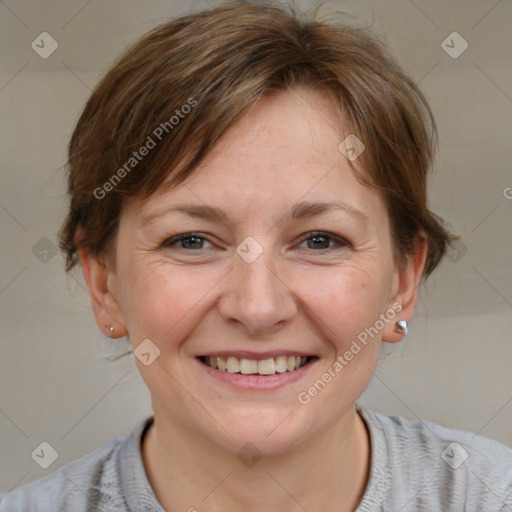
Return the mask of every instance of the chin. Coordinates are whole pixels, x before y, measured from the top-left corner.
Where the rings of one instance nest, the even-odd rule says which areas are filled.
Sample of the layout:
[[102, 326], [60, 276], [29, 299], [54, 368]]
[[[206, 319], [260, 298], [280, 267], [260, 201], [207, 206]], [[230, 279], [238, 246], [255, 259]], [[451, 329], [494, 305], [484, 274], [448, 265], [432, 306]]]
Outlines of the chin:
[[273, 408], [267, 412], [261, 409], [246, 411], [241, 411], [235, 415], [226, 414], [220, 422], [226, 428], [227, 432], [220, 426], [215, 430], [218, 435], [213, 435], [211, 429], [206, 436], [221, 447], [238, 455], [242, 452], [252, 449], [262, 455], [277, 455], [287, 451], [307, 438], [311, 433], [308, 425], [304, 424], [304, 420], [296, 411], [292, 411], [281, 408], [277, 410]]

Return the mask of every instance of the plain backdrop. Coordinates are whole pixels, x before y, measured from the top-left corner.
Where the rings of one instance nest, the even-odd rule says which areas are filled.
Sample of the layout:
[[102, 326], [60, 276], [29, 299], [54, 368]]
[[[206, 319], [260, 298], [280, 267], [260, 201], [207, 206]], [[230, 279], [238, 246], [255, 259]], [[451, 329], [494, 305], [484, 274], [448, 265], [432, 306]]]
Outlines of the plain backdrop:
[[[1, 173], [0, 226], [2, 237], [0, 285], [1, 330], [0, 385], [0, 492], [5, 492], [46, 474], [117, 437], [127, 435], [136, 422], [151, 414], [150, 397], [131, 355], [111, 362], [106, 358], [126, 351], [126, 340], [109, 340], [97, 330], [81, 273], [65, 276], [62, 256], [56, 252], [56, 234], [66, 214], [65, 177], [66, 146], [78, 116], [96, 82], [123, 49], [148, 30], [172, 16], [209, 7], [214, 1], [52, 0], [6, 0], [0, 3], [0, 120]], [[512, 446], [512, 268], [512, 153], [511, 144], [512, 122], [512, 2], [491, 0], [451, 1], [394, 0], [325, 2], [324, 6], [354, 14], [390, 45], [396, 58], [425, 94], [435, 114], [440, 132], [441, 147], [430, 189], [431, 209], [449, 221], [463, 242], [448, 255], [422, 291], [407, 340], [398, 345], [384, 345], [388, 354], [359, 402], [380, 412], [429, 421], [482, 434]], [[58, 459], [45, 471], [30, 456], [43, 440], [57, 451]], [[56, 51], [44, 60], [30, 44], [46, 31], [59, 43]], [[297, 2], [302, 11], [313, 6], [315, 2]]]

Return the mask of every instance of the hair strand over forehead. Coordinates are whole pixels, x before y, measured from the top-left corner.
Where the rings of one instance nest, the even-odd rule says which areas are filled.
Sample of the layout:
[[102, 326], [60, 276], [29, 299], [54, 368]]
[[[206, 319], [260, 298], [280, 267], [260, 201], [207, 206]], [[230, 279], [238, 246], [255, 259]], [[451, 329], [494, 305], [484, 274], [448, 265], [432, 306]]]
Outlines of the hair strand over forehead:
[[[425, 97], [410, 78], [403, 72], [384, 46], [364, 29], [338, 22], [307, 18], [290, 9], [253, 2], [229, 2], [213, 9], [179, 17], [158, 26], [126, 50], [96, 86], [77, 123], [68, 147], [68, 188], [71, 209], [59, 233], [59, 246], [67, 255], [66, 270], [71, 270], [77, 263], [77, 248], [88, 247], [96, 256], [104, 256], [113, 250], [124, 198], [131, 197], [147, 198], [166, 182], [175, 187], [189, 177], [223, 134], [260, 99], [297, 86], [306, 86], [327, 91], [337, 100], [352, 131], [366, 146], [353, 168], [361, 182], [380, 190], [389, 214], [395, 260], [400, 267], [405, 266], [406, 256], [413, 253], [419, 236], [427, 238], [428, 250], [424, 278], [432, 272], [456, 237], [443, 226], [443, 221], [429, 210], [427, 202], [427, 177], [433, 165], [438, 141], [436, 125]], [[153, 143], [142, 158], [136, 159], [134, 155], [142, 146], [148, 147]]]

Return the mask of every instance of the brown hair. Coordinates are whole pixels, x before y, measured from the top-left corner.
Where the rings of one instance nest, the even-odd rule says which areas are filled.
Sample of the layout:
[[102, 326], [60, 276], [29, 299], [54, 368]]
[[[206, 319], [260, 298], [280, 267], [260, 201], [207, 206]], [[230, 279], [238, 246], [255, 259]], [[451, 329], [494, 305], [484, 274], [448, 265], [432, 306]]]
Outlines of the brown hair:
[[68, 190], [70, 197], [69, 213], [59, 233], [59, 246], [67, 254], [66, 272], [77, 264], [77, 248], [84, 246], [101, 258], [113, 248], [124, 196], [147, 198], [170, 177], [169, 187], [177, 185], [189, 176], [221, 136], [259, 99], [298, 85], [324, 89], [337, 97], [352, 130], [367, 148], [356, 161], [365, 173], [355, 173], [361, 182], [379, 189], [386, 203], [390, 219], [395, 262], [403, 269], [406, 256], [414, 252], [418, 238], [424, 235], [428, 243], [428, 256], [422, 277], [427, 277], [439, 263], [449, 243], [457, 239], [443, 227], [442, 220], [430, 211], [427, 204], [427, 177], [437, 150], [438, 136], [434, 118], [426, 100], [412, 80], [406, 76], [381, 42], [361, 28], [345, 24], [308, 19], [290, 9], [253, 2], [238, 3], [228, 2], [214, 9], [176, 18], [155, 28], [127, 50], [96, 86], [79, 119], [68, 147]]

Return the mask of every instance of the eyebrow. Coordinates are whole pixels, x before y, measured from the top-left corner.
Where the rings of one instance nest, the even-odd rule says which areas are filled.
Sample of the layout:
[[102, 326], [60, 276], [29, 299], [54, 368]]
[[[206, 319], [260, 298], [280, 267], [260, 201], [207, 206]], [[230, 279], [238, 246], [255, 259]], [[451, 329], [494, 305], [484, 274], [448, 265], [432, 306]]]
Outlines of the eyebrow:
[[[296, 204], [285, 214], [285, 218], [289, 218], [296, 220], [311, 218], [333, 210], [341, 210], [358, 219], [364, 221], [369, 221], [368, 216], [361, 211], [353, 207], [342, 201], [326, 202], [311, 202], [303, 201]], [[141, 225], [144, 225], [153, 221], [157, 218], [169, 213], [182, 213], [195, 218], [217, 221], [224, 223], [229, 223], [228, 216], [225, 211], [217, 207], [207, 205], [191, 204], [178, 204], [160, 208], [142, 218]]]

